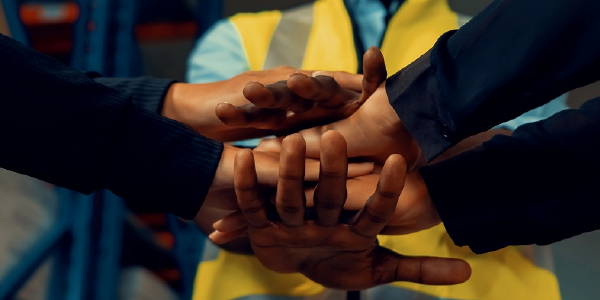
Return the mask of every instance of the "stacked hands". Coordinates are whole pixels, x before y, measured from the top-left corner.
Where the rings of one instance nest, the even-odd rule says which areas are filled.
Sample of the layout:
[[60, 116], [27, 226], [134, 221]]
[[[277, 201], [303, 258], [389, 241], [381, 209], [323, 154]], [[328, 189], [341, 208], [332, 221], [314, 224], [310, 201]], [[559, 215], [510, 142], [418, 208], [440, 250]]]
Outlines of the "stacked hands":
[[[199, 105], [193, 101], [194, 85], [181, 85], [171, 89], [165, 100], [163, 115], [181, 121], [207, 137], [223, 141], [229, 141], [274, 135], [279, 137], [264, 140], [254, 149], [241, 149], [226, 145], [210, 191], [195, 221], [206, 231], [214, 231], [209, 237], [218, 245], [241, 244], [249, 245], [254, 255], [269, 269], [283, 273], [300, 272], [312, 280], [327, 287], [350, 290], [362, 289], [395, 281], [407, 281], [425, 284], [457, 284], [467, 281], [471, 273], [470, 266], [463, 260], [448, 258], [403, 256], [377, 244], [377, 234], [406, 234], [429, 228], [441, 222], [418, 170], [423, 161], [419, 147], [390, 105], [385, 89], [386, 70], [382, 55], [377, 48], [371, 48], [364, 55], [364, 76], [340, 72], [313, 72], [282, 68], [259, 72], [248, 72], [229, 80], [211, 84], [212, 94], [222, 93]], [[227, 96], [222, 96], [223, 89], [232, 92]], [[194, 119], [199, 115], [212, 117], [204, 119]]]

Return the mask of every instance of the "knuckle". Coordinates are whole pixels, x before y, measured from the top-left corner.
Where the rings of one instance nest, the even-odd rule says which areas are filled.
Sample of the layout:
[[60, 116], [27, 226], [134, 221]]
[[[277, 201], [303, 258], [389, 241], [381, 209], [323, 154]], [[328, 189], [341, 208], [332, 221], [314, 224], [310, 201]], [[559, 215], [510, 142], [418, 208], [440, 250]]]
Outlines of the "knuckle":
[[254, 205], [252, 206], [247, 206], [242, 208], [241, 206], [240, 210], [245, 214], [255, 214], [261, 211], [263, 208], [262, 206]]
[[396, 200], [400, 196], [400, 192], [393, 191], [387, 190], [380, 190], [379, 193], [380, 197], [384, 199]]
[[289, 214], [294, 214], [298, 213], [302, 211], [302, 207], [290, 204], [286, 204], [278, 203], [276, 205], [278, 211]]
[[344, 170], [321, 170], [320, 174], [322, 179], [330, 179], [328, 180], [335, 179], [345, 179], [346, 177], [346, 171]]
[[279, 177], [280, 179], [290, 181], [302, 181], [304, 180], [304, 176], [300, 175], [293, 174], [287, 173], [283, 173], [285, 174], [280, 174]]
[[334, 199], [333, 197], [323, 197], [318, 200], [317, 204], [319, 208], [320, 209], [332, 211], [336, 210], [340, 210], [343, 208], [343, 204], [339, 203], [338, 199]]
[[388, 222], [389, 216], [391, 214], [387, 213], [384, 213], [371, 210], [366, 215], [369, 221], [376, 224], [383, 224]]

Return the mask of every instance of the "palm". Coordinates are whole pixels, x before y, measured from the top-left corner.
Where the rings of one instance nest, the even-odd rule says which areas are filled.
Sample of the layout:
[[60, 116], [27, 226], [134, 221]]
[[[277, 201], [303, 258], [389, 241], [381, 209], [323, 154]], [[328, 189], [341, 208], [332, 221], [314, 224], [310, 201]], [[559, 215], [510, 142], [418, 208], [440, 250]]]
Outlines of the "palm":
[[[390, 259], [394, 259], [399, 256], [388, 249], [378, 246], [375, 237], [366, 237], [353, 232], [352, 227], [348, 225], [340, 225], [332, 227], [320, 226], [310, 220], [306, 226], [285, 228], [284, 224], [271, 224], [273, 231], [268, 228], [257, 230], [250, 229], [248, 232], [254, 253], [265, 266], [275, 271], [285, 273], [300, 272], [312, 280], [328, 287], [341, 289], [351, 287], [358, 290], [371, 287], [381, 283], [394, 281], [396, 264], [389, 264]], [[278, 261], [272, 261], [272, 257], [279, 257]]]
[[348, 155], [351, 157], [362, 157], [373, 160], [381, 165], [391, 154], [401, 154], [407, 161], [409, 166], [413, 166], [421, 154], [418, 145], [404, 126], [391, 106], [384, 88], [380, 87], [356, 113], [347, 119], [338, 121], [327, 126], [327, 130], [335, 130], [341, 133], [345, 137], [348, 144]]

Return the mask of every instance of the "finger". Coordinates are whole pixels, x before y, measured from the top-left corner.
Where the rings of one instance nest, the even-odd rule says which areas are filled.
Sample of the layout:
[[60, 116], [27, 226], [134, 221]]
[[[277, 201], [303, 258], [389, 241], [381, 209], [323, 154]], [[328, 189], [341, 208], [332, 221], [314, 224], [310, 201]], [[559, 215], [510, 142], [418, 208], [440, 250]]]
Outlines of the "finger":
[[395, 281], [408, 281], [421, 284], [438, 285], [448, 285], [464, 283], [470, 278], [471, 272], [470, 266], [465, 260], [450, 258], [428, 257], [401, 257], [397, 265]]
[[[257, 161], [262, 161], [264, 162], [258, 170], [258, 175], [259, 183], [266, 186], [275, 187], [277, 186], [279, 174], [279, 165], [272, 162], [273, 158], [269, 156], [275, 154], [262, 151], [255, 151]], [[316, 182], [318, 181], [320, 172], [320, 161], [317, 159], [307, 158], [304, 160], [305, 168], [305, 181]], [[348, 177], [355, 177], [370, 174], [374, 168], [373, 163], [367, 162], [361, 163], [352, 163], [348, 165]]]
[[[246, 85], [243, 90], [244, 96], [252, 103], [257, 106], [262, 108], [281, 109], [286, 111], [301, 112], [309, 110], [314, 104], [314, 102], [303, 98], [289, 89], [286, 81], [280, 81], [272, 84], [266, 85], [255, 82], [251, 82]], [[289, 77], [291, 78], [294, 76], [307, 76], [301, 73], [297, 73]]]
[[361, 92], [363, 88], [363, 74], [354, 74], [346, 72], [340, 71], [316, 71], [307, 75], [315, 77], [323, 75], [321, 76], [329, 76], [334, 78], [335, 80], [342, 88], [351, 90], [357, 92]]
[[219, 103], [215, 108], [215, 115], [225, 124], [229, 126], [240, 127], [248, 127], [269, 129], [274, 127], [283, 122], [286, 117], [286, 111], [275, 109], [262, 108], [250, 103], [240, 106], [235, 106], [229, 103]]
[[237, 230], [246, 227], [248, 223], [240, 211], [238, 210], [213, 223], [213, 228], [218, 231], [223, 232], [229, 232]]
[[403, 256], [383, 247], [379, 247], [376, 252], [377, 257], [376, 261], [378, 265], [374, 266], [374, 269], [381, 274], [374, 274], [373, 278], [377, 278], [375, 284], [384, 284], [396, 281], [407, 281], [421, 284], [436, 285], [448, 285], [459, 284], [467, 281], [471, 275], [471, 267], [466, 261], [459, 259], [451, 258], [429, 257], [419, 257]]
[[314, 158], [320, 158], [320, 146], [321, 136], [323, 132], [328, 126], [318, 126], [299, 131], [298, 133], [302, 135], [306, 142], [307, 147], [306, 152], [307, 157]]
[[276, 198], [276, 205], [277, 211], [282, 220], [285, 225], [292, 227], [300, 226], [304, 224], [305, 199], [304, 194], [305, 160], [305, 143], [303, 138], [298, 134], [293, 134], [283, 138], [280, 159], [279, 179], [277, 187]]
[[368, 99], [387, 78], [387, 72], [383, 55], [380, 50], [376, 47], [370, 47], [363, 56], [363, 71], [364, 75], [362, 85], [362, 94], [360, 98], [360, 102], [362, 103]]
[[359, 163], [349, 163], [347, 169], [347, 178], [352, 178], [370, 174], [372, 173], [375, 167], [374, 163], [372, 162], [363, 162]]
[[394, 212], [401, 192], [403, 188], [407, 169], [406, 162], [402, 156], [395, 154], [388, 158], [382, 170], [377, 188], [374, 194], [367, 202], [363, 210], [360, 214], [354, 226], [351, 227], [354, 232], [360, 235], [369, 237], [376, 236], [385, 226], [390, 220]]
[[261, 228], [267, 227], [270, 223], [267, 218], [264, 200], [260, 198], [257, 189], [257, 177], [253, 154], [250, 149], [240, 149], [235, 156], [234, 169], [234, 185], [240, 210], [250, 226]]
[[279, 137], [275, 137], [273, 138], [264, 138], [259, 142], [258, 146], [254, 148], [255, 151], [270, 152], [277, 152], [277, 153], [281, 152], [281, 143], [283, 138]]
[[347, 194], [346, 185], [348, 165], [346, 151], [347, 147], [344, 138], [337, 131], [329, 131], [323, 134], [321, 142], [321, 166], [319, 180], [314, 197], [315, 209], [317, 217], [316, 222], [321, 225], [326, 226], [336, 226], [339, 222], [339, 218], [345, 202]]
[[215, 231], [211, 233], [208, 237], [212, 242], [218, 245], [222, 245], [242, 237], [247, 236], [247, 227], [245, 227], [235, 231], [225, 232]]
[[344, 105], [349, 101], [358, 99], [358, 95], [352, 91], [344, 89], [339, 85], [333, 77], [321, 75], [314, 77], [310, 77], [303, 74], [294, 74], [288, 79], [287, 84], [289, 90], [301, 97], [307, 99], [317, 102], [321, 107], [334, 108], [340, 107]]

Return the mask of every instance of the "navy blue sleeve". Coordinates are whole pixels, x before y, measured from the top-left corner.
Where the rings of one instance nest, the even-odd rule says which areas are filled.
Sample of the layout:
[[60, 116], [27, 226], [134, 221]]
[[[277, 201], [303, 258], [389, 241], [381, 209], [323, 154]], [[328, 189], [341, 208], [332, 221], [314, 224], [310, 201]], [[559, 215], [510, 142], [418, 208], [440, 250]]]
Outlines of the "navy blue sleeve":
[[421, 173], [436, 207], [448, 232], [456, 244], [462, 246], [468, 245], [476, 253], [488, 252], [510, 245], [547, 244], [600, 228], [600, 220], [597, 216], [600, 206], [600, 136], [600, 97], [584, 103], [580, 108], [562, 111], [547, 119], [518, 127], [511, 136], [499, 135], [475, 149], [421, 169]]
[[[600, 41], [597, 37], [600, 30], [600, 2], [591, 0], [556, 1], [534, 0], [496, 0], [464, 26], [441, 36], [433, 48], [406, 68], [393, 75], [385, 85], [392, 105], [405, 125], [418, 142], [428, 161], [465, 138], [488, 129], [543, 104], [564, 93], [600, 79]], [[596, 99], [588, 102], [579, 109], [562, 111], [543, 121], [522, 125], [510, 136], [498, 136], [476, 148], [449, 159], [420, 169], [430, 194], [450, 235], [456, 244], [469, 246], [477, 253], [495, 250], [508, 245], [533, 244], [547, 244], [588, 231], [600, 228], [597, 216], [600, 196], [600, 176], [597, 171], [600, 166], [600, 100]]]
[[600, 8], [600, 2], [591, 0], [556, 1], [534, 0], [496, 0], [457, 31], [451, 31], [443, 35], [429, 52], [404, 69], [390, 77], [385, 86], [392, 105], [396, 110], [402, 121], [419, 143], [427, 159], [431, 160], [448, 148], [465, 138], [512, 119], [573, 89], [600, 79], [600, 39], [596, 38], [600, 30], [600, 19], [596, 16]]
[[[0, 135], [2, 142], [0, 149], [0, 167], [24, 174], [86, 194], [105, 187], [136, 206], [173, 213], [185, 218], [192, 218], [197, 212], [212, 182], [221, 154], [223, 145], [199, 135], [181, 123], [162, 117], [155, 112], [136, 105], [134, 99], [144, 102], [143, 97], [129, 90], [124, 92], [106, 86], [95, 81], [83, 73], [35, 51], [5, 36], [0, 34], [0, 88], [2, 92], [0, 99]], [[171, 81], [147, 79], [146, 84], [138, 86], [139, 90], [154, 91], [163, 96]]]

